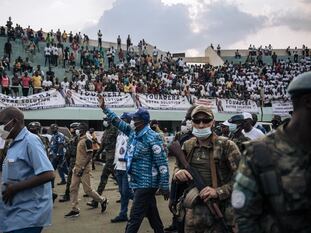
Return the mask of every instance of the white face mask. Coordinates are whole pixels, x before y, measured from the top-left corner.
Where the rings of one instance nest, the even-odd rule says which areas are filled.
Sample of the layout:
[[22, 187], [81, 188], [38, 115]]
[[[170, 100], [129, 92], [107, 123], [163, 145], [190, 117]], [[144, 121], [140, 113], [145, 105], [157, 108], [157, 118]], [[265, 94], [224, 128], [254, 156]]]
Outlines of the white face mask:
[[132, 130], [135, 130], [136, 129], [135, 122], [132, 120], [131, 119], [130, 126]]
[[106, 121], [103, 121], [103, 125], [104, 127], [108, 127], [109, 125], [110, 124]]
[[10, 121], [6, 124], [0, 125], [0, 137], [4, 140], [6, 140], [10, 133], [13, 128], [9, 131], [8, 131], [4, 129], [6, 125], [8, 125], [12, 120]]
[[75, 134], [78, 136], [80, 136], [80, 130], [76, 129], [78, 130], [75, 130]]
[[193, 127], [192, 134], [199, 139], [205, 139], [207, 138], [212, 134], [211, 127], [207, 127], [202, 129], [200, 129]]

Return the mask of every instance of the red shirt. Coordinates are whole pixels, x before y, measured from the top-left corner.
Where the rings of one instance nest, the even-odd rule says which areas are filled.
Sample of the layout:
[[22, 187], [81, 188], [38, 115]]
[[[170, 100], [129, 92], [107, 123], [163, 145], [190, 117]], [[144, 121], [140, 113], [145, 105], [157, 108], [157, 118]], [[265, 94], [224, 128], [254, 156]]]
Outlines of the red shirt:
[[22, 76], [21, 79], [23, 89], [24, 88], [29, 88], [31, 80], [30, 76]]

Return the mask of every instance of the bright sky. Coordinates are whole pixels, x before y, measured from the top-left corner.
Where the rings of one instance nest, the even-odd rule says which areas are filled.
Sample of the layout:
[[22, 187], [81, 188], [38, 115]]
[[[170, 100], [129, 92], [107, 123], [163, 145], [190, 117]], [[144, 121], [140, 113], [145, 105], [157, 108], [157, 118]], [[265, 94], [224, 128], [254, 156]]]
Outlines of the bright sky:
[[265, 46], [271, 43], [274, 48], [285, 48], [289, 45], [292, 47], [306, 45], [311, 47], [311, 0], [185, 0], [57, 0], [49, 1], [29, 0], [25, 1], [15, 0], [0, 0], [0, 8], [3, 12], [0, 16], [0, 24], [4, 26], [9, 16], [11, 16], [14, 24], [18, 23], [25, 27], [29, 25], [36, 30], [42, 28], [46, 31], [59, 29], [76, 32], [80, 31], [88, 34], [96, 40], [96, 32], [101, 28], [105, 41], [115, 41], [119, 33], [124, 42], [129, 33], [136, 45], [142, 37], [148, 42], [155, 45], [161, 49], [173, 52], [185, 52], [189, 55], [203, 55], [206, 47], [212, 43], [217, 46], [218, 42], [224, 48], [247, 48], [249, 44], [261, 45]]

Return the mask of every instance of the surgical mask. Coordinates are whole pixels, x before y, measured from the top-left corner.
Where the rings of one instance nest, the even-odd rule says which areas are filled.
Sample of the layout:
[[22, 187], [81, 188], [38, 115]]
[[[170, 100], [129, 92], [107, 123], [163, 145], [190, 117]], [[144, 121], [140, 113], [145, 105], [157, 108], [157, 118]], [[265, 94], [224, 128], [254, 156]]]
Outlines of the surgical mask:
[[104, 127], [108, 127], [109, 125], [108, 121], [103, 121], [103, 125]]
[[237, 125], [235, 124], [231, 124], [230, 123], [229, 128], [230, 133], [234, 133], [237, 129]]
[[136, 129], [135, 122], [132, 120], [131, 119], [130, 126], [132, 130], [135, 130]]
[[205, 139], [207, 138], [212, 134], [211, 127], [208, 127], [201, 129], [193, 127], [192, 134], [199, 139]]
[[4, 125], [5, 124], [1, 125], [0, 126], [0, 137], [4, 140], [6, 140], [10, 133], [13, 128], [12, 127], [10, 131], [8, 131], [4, 129], [6, 125], [7, 125], [12, 121], [8, 122], [8, 123]]
[[76, 129], [78, 130], [75, 130], [75, 134], [78, 136], [80, 136], [80, 130]]

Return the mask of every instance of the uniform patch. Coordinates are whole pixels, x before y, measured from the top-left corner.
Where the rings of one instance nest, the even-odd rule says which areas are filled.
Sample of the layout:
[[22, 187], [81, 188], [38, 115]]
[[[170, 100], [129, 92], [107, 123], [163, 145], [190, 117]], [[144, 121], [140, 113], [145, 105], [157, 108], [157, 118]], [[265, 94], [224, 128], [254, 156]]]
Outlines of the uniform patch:
[[160, 173], [163, 174], [167, 173], [168, 171], [167, 167], [165, 166], [160, 166], [159, 169]]
[[158, 175], [158, 171], [154, 166], [152, 169], [152, 176], [157, 176]]
[[238, 190], [234, 190], [232, 193], [231, 199], [231, 203], [234, 208], [239, 209], [244, 207], [246, 198], [245, 194], [241, 191]]
[[125, 150], [122, 146], [119, 151], [119, 154], [122, 155], [125, 153]]
[[160, 154], [161, 152], [161, 147], [158, 145], [154, 145], [153, 144], [152, 149], [155, 155], [156, 154]]

